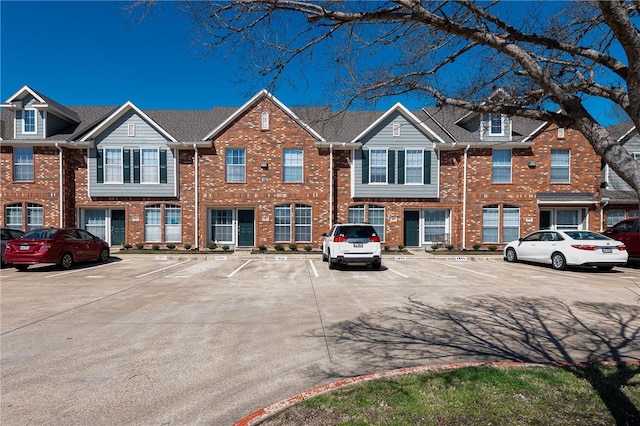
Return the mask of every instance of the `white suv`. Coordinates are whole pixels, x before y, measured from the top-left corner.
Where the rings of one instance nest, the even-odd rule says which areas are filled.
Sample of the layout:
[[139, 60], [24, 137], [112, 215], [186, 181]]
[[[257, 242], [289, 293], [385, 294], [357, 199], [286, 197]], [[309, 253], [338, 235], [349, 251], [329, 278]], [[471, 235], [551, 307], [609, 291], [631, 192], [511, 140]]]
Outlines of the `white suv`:
[[380, 239], [374, 227], [368, 224], [351, 224], [338, 224], [334, 225], [330, 233], [323, 233], [322, 254], [323, 261], [329, 262], [329, 269], [335, 269], [338, 264], [361, 263], [370, 264], [374, 270], [379, 270], [381, 266], [381, 248]]

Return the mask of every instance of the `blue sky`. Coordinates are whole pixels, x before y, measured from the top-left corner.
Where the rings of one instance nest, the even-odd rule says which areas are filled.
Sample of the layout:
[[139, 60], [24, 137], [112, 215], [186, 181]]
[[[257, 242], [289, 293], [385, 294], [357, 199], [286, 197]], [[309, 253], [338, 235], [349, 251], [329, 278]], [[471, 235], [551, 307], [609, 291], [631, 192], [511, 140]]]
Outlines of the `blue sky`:
[[[207, 109], [217, 106], [240, 106], [270, 82], [269, 78], [260, 78], [257, 74], [241, 76], [234, 55], [220, 55], [218, 51], [206, 56], [194, 46], [193, 23], [169, 1], [160, 1], [147, 18], [140, 22], [125, 8], [132, 3], [121, 1], [0, 1], [0, 99], [4, 101], [23, 86], [28, 85], [64, 105], [121, 105], [129, 100], [142, 109]], [[326, 105], [330, 101], [324, 89], [328, 84], [324, 73], [315, 71], [310, 63], [303, 73], [295, 65], [288, 69], [286, 77], [274, 88], [268, 88], [289, 107]], [[414, 95], [384, 100], [371, 108], [387, 109], [399, 101], [412, 110], [425, 106], [427, 100]], [[612, 120], [601, 110], [597, 115], [608, 125]], [[289, 86], [289, 80], [297, 81], [296, 87]]]

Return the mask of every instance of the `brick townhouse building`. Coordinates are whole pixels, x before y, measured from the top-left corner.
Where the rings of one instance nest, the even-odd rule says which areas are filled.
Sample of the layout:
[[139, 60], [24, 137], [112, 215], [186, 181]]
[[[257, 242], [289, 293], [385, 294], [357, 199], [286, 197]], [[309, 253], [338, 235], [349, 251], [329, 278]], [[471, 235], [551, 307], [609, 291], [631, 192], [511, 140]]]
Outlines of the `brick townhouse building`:
[[[434, 244], [450, 244], [457, 248], [499, 245], [539, 228], [576, 228], [600, 230], [613, 218], [633, 214], [638, 199], [606, 168], [580, 133], [549, 124], [495, 114], [475, 114], [452, 108], [427, 108], [413, 112], [398, 103], [386, 111], [333, 111], [321, 108], [289, 108], [264, 89], [238, 108], [216, 107], [210, 110], [141, 110], [131, 101], [119, 106], [64, 106], [26, 85], [1, 104], [0, 177], [2, 201], [0, 225], [28, 230], [44, 226], [78, 226], [96, 234], [114, 246], [129, 243], [192, 245], [205, 248], [211, 241], [235, 247], [272, 246], [277, 243], [319, 246], [322, 234], [337, 222], [368, 222], [376, 226], [386, 246], [430, 247]], [[616, 129], [630, 148], [640, 141], [634, 128], [624, 123]], [[626, 191], [626, 199], [614, 198]]]

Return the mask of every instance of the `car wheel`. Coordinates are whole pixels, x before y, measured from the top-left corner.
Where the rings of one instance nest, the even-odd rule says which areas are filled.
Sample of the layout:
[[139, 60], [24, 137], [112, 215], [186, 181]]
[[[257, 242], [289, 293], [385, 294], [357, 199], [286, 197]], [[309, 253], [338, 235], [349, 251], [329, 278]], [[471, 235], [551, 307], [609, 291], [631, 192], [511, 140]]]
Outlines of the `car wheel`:
[[517, 260], [517, 255], [515, 249], [511, 248], [509, 248], [506, 250], [505, 259], [509, 262], [516, 262]]
[[73, 258], [71, 254], [67, 252], [63, 255], [59, 264], [61, 268], [66, 269], [70, 269], [73, 264]]
[[372, 269], [376, 270], [380, 270], [381, 268], [381, 261], [376, 261], [378, 262], [373, 262], [372, 265]]
[[109, 254], [109, 250], [105, 248], [103, 249], [102, 249], [100, 253], [99, 260], [101, 262], [106, 262], [108, 261], [110, 256]]
[[336, 269], [337, 265], [337, 264], [333, 259], [331, 256], [330, 251], [327, 255], [328, 257], [328, 266], [330, 270]]
[[14, 265], [14, 267], [19, 271], [26, 271], [29, 265], [23, 264]]
[[557, 252], [552, 254], [551, 259], [552, 268], [558, 270], [562, 270], [566, 269], [566, 259], [561, 253]]

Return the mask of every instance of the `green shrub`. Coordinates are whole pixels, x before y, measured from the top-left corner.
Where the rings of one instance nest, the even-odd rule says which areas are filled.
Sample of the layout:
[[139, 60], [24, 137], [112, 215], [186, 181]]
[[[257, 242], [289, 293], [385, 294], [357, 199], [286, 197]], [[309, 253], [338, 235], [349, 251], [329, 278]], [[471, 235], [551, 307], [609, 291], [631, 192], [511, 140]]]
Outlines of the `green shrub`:
[[293, 243], [292, 243], [290, 244], [289, 245], [289, 249], [293, 251], [297, 251], [298, 249], [298, 248], [297, 244]]
[[186, 250], [190, 250], [192, 246], [190, 243], [185, 243], [184, 245], [184, 249]]
[[477, 243], [473, 244], [473, 248], [476, 252], [477, 251], [481, 248], [481, 244], [480, 243]]
[[278, 251], [283, 251], [284, 249], [283, 245], [281, 244], [275, 244], [274, 247], [275, 250]]
[[308, 252], [312, 251], [313, 247], [310, 245], [305, 245], [304, 248], [305, 251]]
[[449, 245], [446, 246], [446, 247], [448, 251], [452, 251], [454, 248], [454, 246], [449, 244]]
[[266, 251], [267, 249], [266, 245], [260, 245], [259, 247], [258, 245], [258, 250], [262, 252]]
[[217, 244], [212, 242], [207, 245], [207, 248], [212, 251], [216, 249], [217, 248]]
[[439, 247], [439, 245], [437, 244], [432, 244], [431, 247], [433, 251], [434, 249], [434, 251], [438, 249]]
[[172, 243], [168, 243], [164, 245], [170, 250], [174, 250], [176, 246], [177, 245]]
[[127, 250], [131, 249], [132, 247], [132, 245], [128, 243], [124, 243], [123, 246], [124, 249]]
[[225, 252], [229, 251], [230, 247], [229, 245], [223, 245], [222, 248], [224, 252]]
[[488, 250], [493, 252], [497, 250], [497, 246], [495, 245], [490, 245], [489, 247], [488, 245]]
[[399, 245], [398, 248], [399, 251], [403, 251], [405, 248], [405, 246], [403, 245]]
[[137, 250], [142, 250], [144, 247], [144, 243], [136, 243], [135, 246]]
[[156, 251], [160, 249], [160, 248], [159, 244], [153, 244], [152, 246], [152, 250]]
[[392, 248], [388, 245], [385, 245], [384, 247], [384, 251], [388, 251]]

